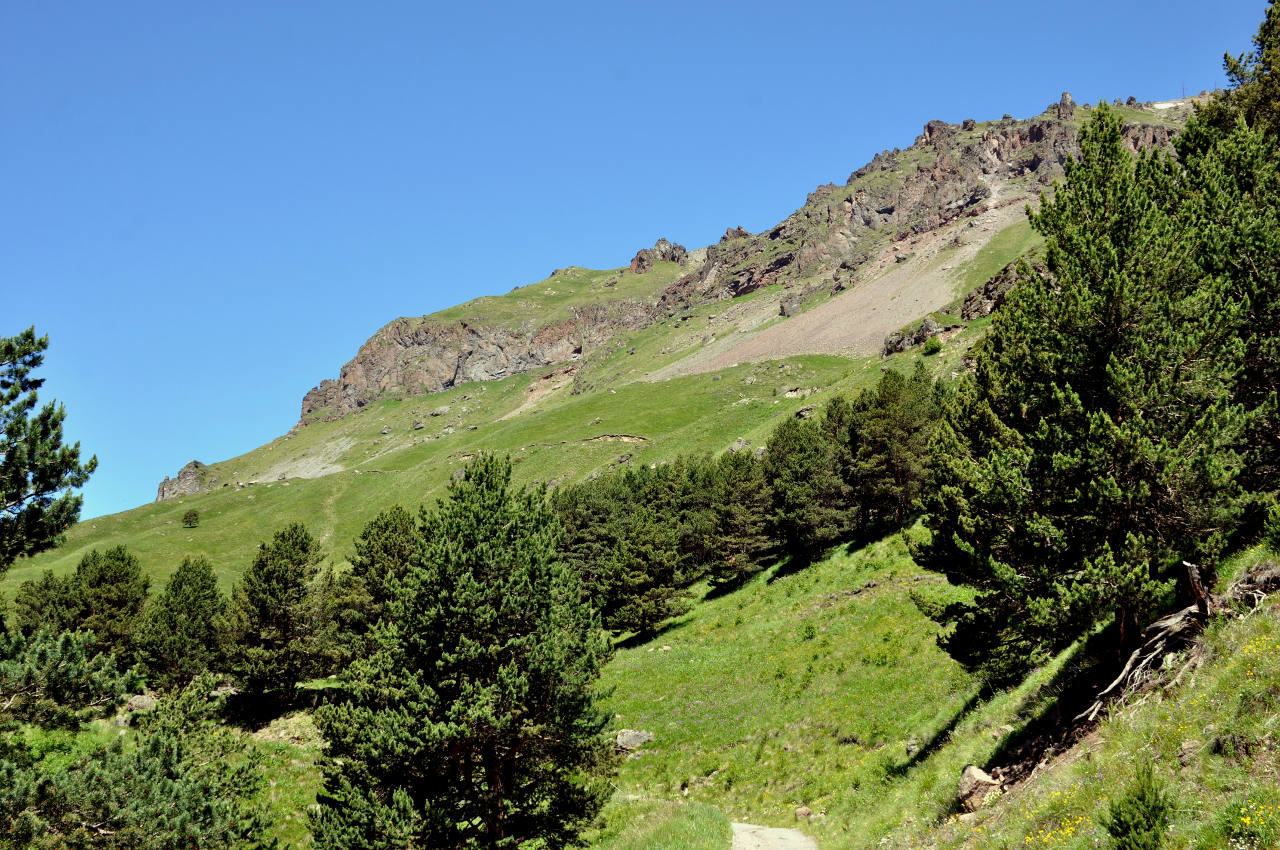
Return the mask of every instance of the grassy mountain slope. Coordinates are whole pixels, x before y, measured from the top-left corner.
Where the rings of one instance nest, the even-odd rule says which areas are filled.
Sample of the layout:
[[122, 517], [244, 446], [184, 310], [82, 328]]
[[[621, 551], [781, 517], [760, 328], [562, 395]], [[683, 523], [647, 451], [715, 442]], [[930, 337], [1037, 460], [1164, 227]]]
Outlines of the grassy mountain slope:
[[[200, 472], [208, 491], [78, 523], [60, 548], [14, 565], [0, 586], [10, 599], [17, 585], [47, 569], [66, 573], [91, 549], [126, 544], [156, 580], [164, 580], [187, 555], [204, 554], [210, 558], [227, 588], [250, 561], [256, 545], [288, 521], [304, 521], [337, 560], [345, 560], [355, 534], [380, 510], [398, 501], [411, 507], [431, 501], [469, 457], [480, 450], [511, 453], [520, 482], [578, 480], [622, 463], [656, 463], [683, 453], [721, 452], [740, 438], [759, 447], [780, 417], [839, 392], [852, 393], [874, 382], [883, 368], [910, 369], [918, 351], [887, 358], [809, 355], [742, 364], [714, 372], [679, 376], [655, 382], [653, 374], [699, 352], [706, 334], [738, 335], [755, 329], [762, 313], [768, 323], [786, 323], [776, 305], [784, 290], [776, 284], [727, 303], [701, 305], [622, 336], [572, 368], [554, 366], [493, 381], [469, 383], [425, 396], [379, 400], [346, 417], [309, 423], [245, 455], [209, 465]], [[973, 277], [968, 268], [1002, 265], [1027, 246], [1026, 226], [1021, 224], [956, 269], [957, 276]], [[925, 361], [939, 374], [955, 373], [965, 349], [981, 334], [985, 319], [949, 340], [942, 354]], [[198, 528], [184, 528], [181, 517], [193, 508], [201, 515]]]

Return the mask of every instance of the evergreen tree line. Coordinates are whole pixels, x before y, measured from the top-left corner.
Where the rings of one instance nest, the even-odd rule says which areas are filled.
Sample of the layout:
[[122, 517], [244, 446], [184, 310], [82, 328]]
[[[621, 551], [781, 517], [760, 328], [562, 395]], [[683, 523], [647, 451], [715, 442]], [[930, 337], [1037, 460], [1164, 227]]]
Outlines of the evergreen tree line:
[[973, 601], [954, 605], [939, 617], [951, 627], [941, 642], [952, 655], [993, 683], [1007, 683], [1097, 627], [1108, 629], [1117, 659], [1133, 647], [1147, 621], [1191, 601], [1196, 592], [1193, 571], [1211, 588], [1223, 555], [1277, 531], [1276, 499], [1280, 478], [1280, 164], [1276, 121], [1280, 12], [1272, 3], [1251, 54], [1226, 61], [1236, 87], [1201, 110], [1175, 140], [1175, 152], [1131, 152], [1123, 137], [1120, 117], [1104, 105], [1096, 109], [1080, 133], [1081, 154], [1030, 220], [1046, 241], [1047, 275], [1026, 268], [977, 353], [977, 368], [947, 401], [931, 447], [924, 509], [929, 539], [915, 548], [917, 561], [976, 591]]
[[789, 417], [781, 421], [768, 438], [759, 456], [746, 450], [730, 451], [718, 457], [686, 456], [655, 467], [627, 466], [591, 481], [557, 487], [550, 501], [566, 530], [563, 557], [580, 575], [584, 590], [610, 631], [650, 634], [691, 605], [686, 589], [703, 578], [719, 589], [736, 587], [782, 556], [798, 567], [839, 542], [881, 534], [906, 523], [924, 484], [927, 447], [946, 393], [919, 364], [911, 376], [885, 371], [877, 385], [850, 400], [836, 396], [810, 418]]
[[212, 563], [203, 556], [186, 558], [154, 598], [138, 558], [122, 546], [88, 553], [70, 575], [58, 576], [49, 571], [20, 585], [13, 603], [12, 626], [28, 639], [44, 629], [54, 634], [70, 631], [93, 632], [98, 649], [113, 656], [123, 670], [135, 666], [151, 687], [164, 691], [180, 689], [208, 670], [228, 674], [245, 695], [283, 705], [293, 702], [297, 682], [334, 673], [357, 651], [371, 611], [367, 594], [356, 577], [323, 567], [319, 546], [303, 525], [294, 522], [263, 543], [229, 598], [219, 590]]

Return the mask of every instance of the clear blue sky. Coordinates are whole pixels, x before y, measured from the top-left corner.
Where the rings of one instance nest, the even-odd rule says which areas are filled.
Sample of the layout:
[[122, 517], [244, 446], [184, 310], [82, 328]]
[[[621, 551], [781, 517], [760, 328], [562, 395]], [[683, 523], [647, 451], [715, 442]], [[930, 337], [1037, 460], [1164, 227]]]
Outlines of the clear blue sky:
[[242, 453], [289, 430], [305, 391], [337, 370], [383, 323], [540, 280], [558, 266], [617, 267], [661, 235], [695, 248], [715, 241], [728, 225], [759, 231], [786, 217], [817, 184], [842, 180], [880, 149], [909, 145], [927, 120], [1035, 115], [1067, 89], [1081, 102], [1120, 97], [1160, 100], [1222, 85], [1221, 54], [1244, 52], [1264, 13], [1264, 0], [1137, 2], [670, 3], [496, 4], [388, 2], [8, 3], [0, 33], [0, 335], [33, 325], [51, 337], [42, 398], [58, 398], [68, 409], [67, 431], [101, 466], [85, 491], [85, 518], [153, 500], [157, 481], [194, 457], [210, 463]]

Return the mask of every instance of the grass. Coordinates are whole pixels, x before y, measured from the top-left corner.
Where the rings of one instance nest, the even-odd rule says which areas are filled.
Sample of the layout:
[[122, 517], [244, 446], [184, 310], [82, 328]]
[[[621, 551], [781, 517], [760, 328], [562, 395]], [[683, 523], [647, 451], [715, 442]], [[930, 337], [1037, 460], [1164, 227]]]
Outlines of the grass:
[[[1137, 764], [1148, 763], [1175, 803], [1163, 845], [1174, 850], [1208, 848], [1263, 848], [1280, 846], [1280, 747], [1280, 606], [1272, 601], [1244, 618], [1214, 620], [1205, 638], [1208, 655], [1203, 666], [1174, 689], [1154, 691], [1115, 710], [1079, 748], [1060, 755], [1038, 780], [1013, 790], [971, 824], [952, 818], [943, 819], [897, 845], [948, 848], [998, 846], [1092, 848], [1104, 840], [1103, 815], [1132, 782]], [[1256, 549], [1242, 557], [1246, 563], [1274, 555]]]
[[[833, 356], [803, 356], [656, 383], [634, 382], [573, 397], [565, 386], [508, 419], [501, 418], [526, 402], [543, 372], [516, 376], [490, 384], [468, 385], [426, 398], [378, 402], [343, 420], [309, 425], [239, 458], [210, 465], [206, 478], [216, 483], [212, 492], [154, 504], [77, 524], [60, 548], [14, 565], [0, 586], [9, 598], [19, 584], [47, 569], [66, 574], [89, 550], [125, 543], [157, 585], [167, 579], [185, 556], [202, 554], [210, 559], [225, 590], [249, 564], [256, 546], [289, 521], [303, 521], [338, 562], [346, 559], [353, 537], [379, 510], [397, 502], [413, 507], [440, 495], [451, 476], [477, 451], [511, 453], [519, 482], [577, 480], [623, 462], [652, 463], [683, 453], [720, 452], [741, 436], [754, 441], [770, 431], [777, 418], [813, 401], [776, 394], [782, 385], [823, 388], [862, 386], [878, 375], [878, 366]], [[322, 477], [277, 479], [279, 471], [321, 455], [340, 470]], [[182, 515], [192, 507], [200, 511], [199, 527], [183, 528]], [[429, 424], [421, 431], [412, 430], [414, 420]], [[433, 418], [430, 411], [443, 407], [449, 412]], [[621, 436], [641, 438], [639, 442], [622, 442]]]
[[910, 747], [922, 748], [946, 729], [973, 697], [974, 682], [935, 646], [936, 626], [916, 610], [910, 591], [938, 584], [940, 577], [920, 574], [896, 536], [854, 552], [841, 551], [799, 573], [766, 575], [733, 594], [706, 601], [648, 645], [622, 650], [605, 671], [604, 685], [614, 689], [608, 704], [619, 727], [642, 729], [657, 736], [638, 756], [625, 762], [616, 781], [622, 792], [650, 799], [712, 803], [735, 819], [777, 826], [794, 826], [794, 809], [806, 805], [821, 816], [812, 828], [819, 834], [848, 834], [870, 839], [883, 819], [899, 816], [883, 810], [882, 800], [911, 760]]
[[704, 804], [626, 798], [615, 795], [599, 818], [599, 824], [584, 836], [589, 846], [598, 850], [726, 850], [730, 845], [731, 831], [728, 819], [715, 807]]
[[1032, 229], [1029, 221], [1023, 218], [1012, 225], [998, 232], [958, 274], [957, 297], [962, 297], [985, 283], [1009, 263], [1043, 244], [1043, 237]]
[[663, 290], [690, 269], [672, 262], [658, 262], [645, 274], [632, 273], [628, 268], [599, 270], [571, 267], [559, 271], [543, 281], [515, 289], [503, 295], [482, 297], [424, 317], [419, 321], [443, 324], [465, 320], [469, 323], [512, 328], [535, 328], [553, 321], [572, 318], [572, 308], [590, 304], [631, 299], [651, 301]]

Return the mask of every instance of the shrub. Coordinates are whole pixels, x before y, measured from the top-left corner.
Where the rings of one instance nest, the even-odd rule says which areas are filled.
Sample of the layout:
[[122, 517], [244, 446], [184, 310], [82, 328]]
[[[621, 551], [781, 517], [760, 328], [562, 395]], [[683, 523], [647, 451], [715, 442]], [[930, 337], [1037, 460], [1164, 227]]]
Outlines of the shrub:
[[922, 354], [926, 356], [931, 356], [940, 352], [942, 348], [942, 343], [938, 337], [934, 336], [929, 338], [924, 344], [922, 350]]
[[1103, 824], [1112, 840], [1112, 845], [1119, 850], [1156, 850], [1163, 845], [1168, 816], [1172, 808], [1170, 799], [1154, 776], [1150, 763], [1143, 763], [1139, 768], [1134, 780], [1124, 795], [1111, 803]]
[[191, 528], [197, 527], [199, 524], [199, 515], [198, 511], [192, 509], [185, 512], [182, 519], [184, 527]]

